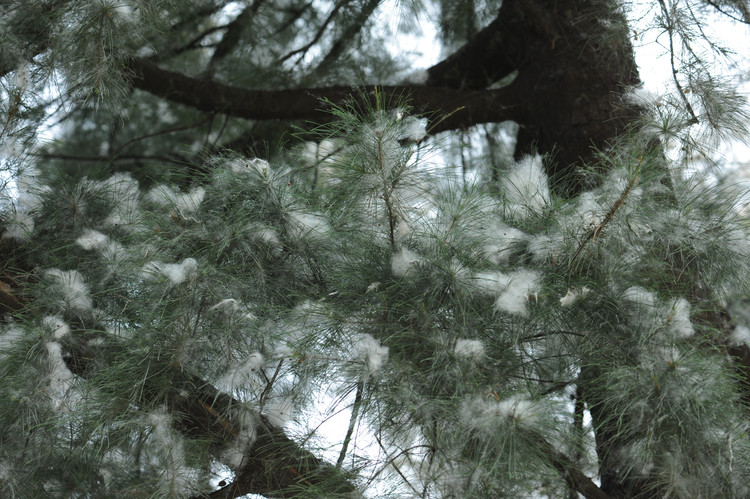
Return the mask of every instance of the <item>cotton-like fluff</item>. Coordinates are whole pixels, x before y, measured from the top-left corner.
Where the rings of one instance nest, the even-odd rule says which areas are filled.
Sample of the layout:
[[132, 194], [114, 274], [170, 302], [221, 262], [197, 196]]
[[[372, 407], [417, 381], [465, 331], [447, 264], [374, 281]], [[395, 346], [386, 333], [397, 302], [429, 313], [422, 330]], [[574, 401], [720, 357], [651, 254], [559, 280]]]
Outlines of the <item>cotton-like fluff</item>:
[[507, 286], [497, 299], [494, 306], [497, 311], [518, 315], [524, 317], [528, 316], [527, 304], [530, 302], [529, 298], [536, 293], [541, 275], [539, 272], [524, 269], [517, 271], [511, 275]]
[[139, 184], [130, 174], [121, 172], [114, 174], [106, 180], [101, 181], [95, 184], [103, 191], [108, 200], [116, 206], [125, 203], [129, 203], [139, 197]]
[[243, 406], [239, 406], [234, 409], [232, 419], [238, 429], [237, 435], [235, 439], [221, 454], [221, 461], [226, 464], [234, 471], [239, 471], [245, 463], [247, 453], [257, 436], [256, 428], [257, 424], [257, 415]]
[[272, 227], [260, 224], [253, 223], [246, 226], [245, 233], [250, 238], [267, 246], [271, 254], [276, 256], [280, 254], [283, 248], [283, 244], [276, 229]]
[[195, 187], [187, 193], [183, 193], [179, 192], [170, 186], [162, 184], [152, 189], [148, 195], [148, 199], [157, 205], [176, 209], [181, 214], [185, 215], [195, 213], [199, 208], [205, 196], [205, 189], [201, 187]]
[[271, 172], [271, 168], [269, 163], [265, 160], [258, 158], [254, 158], [250, 159], [234, 159], [229, 162], [229, 166], [232, 171], [236, 173], [252, 173], [264, 179], [269, 179]]
[[301, 240], [305, 239], [314, 241], [324, 239], [330, 231], [330, 227], [327, 221], [323, 215], [316, 213], [307, 213], [298, 211], [289, 213], [288, 218], [288, 223], [287, 227], [290, 235], [293, 239]]
[[469, 360], [478, 361], [482, 360], [485, 356], [485, 350], [484, 345], [480, 340], [472, 339], [459, 339], [456, 343], [454, 350], [454, 352], [457, 357]]
[[493, 433], [497, 430], [498, 426], [513, 425], [523, 427], [532, 427], [541, 420], [542, 405], [521, 395], [514, 395], [498, 401], [496, 395], [480, 398], [474, 398], [464, 403], [461, 410], [461, 416], [465, 425], [477, 429]]
[[62, 356], [62, 347], [60, 343], [55, 341], [44, 343], [47, 350], [50, 371], [49, 376], [49, 388], [47, 392], [51, 400], [54, 409], [61, 409], [65, 402], [66, 396], [73, 384], [74, 380], [74, 375], [66, 365]]
[[695, 332], [690, 317], [690, 303], [684, 298], [678, 298], [672, 302], [668, 319], [671, 330], [682, 338], [686, 338], [691, 337]]
[[172, 428], [171, 417], [165, 410], [157, 410], [149, 414], [148, 421], [152, 427], [151, 433], [146, 451], [150, 454], [151, 464], [159, 469], [158, 480], [159, 495], [166, 497], [189, 497], [200, 493], [203, 483], [200, 471], [187, 465], [185, 454], [184, 438]]
[[104, 221], [104, 226], [109, 227], [122, 229], [130, 233], [136, 233], [145, 230], [146, 226], [141, 221], [141, 216], [139, 211], [137, 198], [133, 198], [128, 201], [121, 202], [113, 209]]
[[415, 272], [417, 266], [421, 261], [421, 257], [416, 253], [406, 248], [402, 248], [393, 254], [391, 262], [391, 267], [393, 274], [399, 277], [403, 277]]
[[530, 296], [535, 295], [542, 275], [538, 272], [525, 269], [521, 269], [512, 273], [506, 274], [498, 271], [482, 272], [474, 274], [474, 284], [478, 290], [485, 294], [497, 297], [494, 306], [496, 311], [524, 316], [528, 316], [527, 305]]
[[20, 209], [9, 210], [4, 216], [6, 224], [5, 229], [2, 235], [2, 239], [7, 239], [24, 242], [29, 240], [35, 226], [33, 217], [27, 212]]
[[[606, 210], [599, 205], [593, 192], [589, 191], [580, 194], [576, 208], [576, 214], [580, 221], [580, 225], [584, 226], [588, 229], [598, 226], [602, 222]], [[579, 224], [577, 220], [575, 224]]]
[[419, 142], [427, 136], [426, 128], [427, 120], [423, 118], [419, 118], [414, 116], [409, 116], [403, 121], [400, 140], [407, 140], [413, 142]]
[[[750, 347], [750, 328], [742, 325], [738, 325], [732, 332], [731, 337], [731, 341], [733, 345], [745, 345]], [[0, 346], [2, 345], [0, 342]]]
[[233, 393], [235, 389], [248, 386], [256, 389], [261, 387], [259, 373], [264, 364], [264, 356], [259, 352], [254, 352], [241, 362], [231, 367], [220, 379], [218, 383], [218, 387], [229, 394]]
[[87, 311], [93, 309], [93, 304], [89, 295], [89, 291], [88, 287], [85, 283], [83, 277], [77, 270], [63, 271], [59, 269], [50, 269], [46, 271], [46, 275], [52, 278], [57, 285], [62, 297], [65, 307], [72, 310], [83, 311]]
[[173, 285], [178, 285], [193, 277], [197, 274], [197, 263], [195, 259], [191, 258], [186, 258], [180, 263], [167, 264], [157, 261], [151, 261], [144, 266], [141, 273], [144, 278], [152, 278], [160, 274], [168, 278]]
[[96, 230], [89, 229], [84, 232], [82, 236], [77, 239], [76, 243], [81, 246], [85, 250], [99, 250], [105, 248], [109, 240], [108, 236]]
[[317, 145], [316, 154], [316, 162], [327, 162], [332, 163], [337, 160], [336, 155], [342, 148], [342, 147], [332, 140], [324, 139]]
[[547, 177], [543, 169], [541, 155], [525, 157], [515, 165], [502, 181], [502, 187], [507, 202], [506, 206], [510, 215], [515, 218], [524, 219], [530, 216], [541, 214], [549, 202], [551, 197]]
[[302, 161], [303, 165], [309, 168], [314, 167], [317, 163], [317, 156], [318, 144], [312, 141], [306, 141], [300, 148], [298, 153], [299, 157]]
[[409, 74], [406, 78], [406, 82], [416, 85], [422, 85], [426, 84], [429, 79], [429, 73], [425, 70], [418, 70]]
[[515, 244], [525, 240], [528, 236], [524, 233], [516, 228], [510, 227], [500, 222], [496, 222], [489, 227], [486, 241], [481, 250], [484, 257], [490, 262], [496, 265], [502, 264], [508, 261], [512, 249]]
[[13, 80], [13, 84], [19, 92], [23, 93], [27, 88], [31, 82], [31, 76], [28, 63], [23, 63], [15, 69], [15, 74]]
[[42, 321], [43, 326], [52, 332], [55, 339], [60, 339], [65, 337], [70, 334], [70, 327], [61, 317], [57, 316], [46, 316]]
[[590, 293], [590, 289], [586, 286], [585, 286], [580, 290], [573, 288], [569, 288], [565, 296], [560, 299], [560, 303], [562, 307], [570, 307], [578, 301], [586, 297]]
[[140, 230], [142, 227], [139, 221], [139, 189], [138, 182], [129, 175], [122, 173], [118, 173], [99, 184], [113, 205], [113, 209], [105, 220], [104, 225], [108, 227], [121, 228], [131, 233]]
[[52, 189], [47, 185], [40, 184], [39, 180], [40, 172], [34, 167], [26, 167], [19, 171], [15, 178], [18, 195], [15, 204], [16, 210], [22, 211], [28, 213], [33, 213], [39, 209], [46, 195], [50, 193]]
[[283, 428], [292, 418], [292, 412], [294, 408], [293, 401], [290, 397], [274, 397], [266, 407], [265, 411], [265, 415], [270, 423], [277, 428]]
[[127, 0], [119, 0], [116, 2], [112, 2], [108, 0], [99, 0], [99, 4], [106, 9], [106, 14], [108, 18], [128, 23], [135, 23], [139, 21], [138, 8], [134, 9]]
[[527, 249], [532, 254], [532, 258], [535, 263], [548, 262], [556, 263], [560, 251], [564, 248], [566, 244], [564, 236], [558, 232], [554, 234], [541, 234], [529, 237]]
[[246, 306], [240, 301], [232, 298], [229, 298], [222, 300], [210, 308], [209, 310], [220, 310], [229, 316], [238, 316], [244, 319], [251, 320], [255, 320], [257, 317], [252, 312], [248, 311]]
[[479, 272], [474, 275], [473, 281], [476, 288], [483, 293], [489, 295], [497, 295], [506, 289], [510, 281], [509, 276], [499, 271], [489, 271], [485, 272]]
[[626, 289], [622, 295], [622, 299], [632, 303], [639, 307], [651, 308], [655, 306], [656, 299], [655, 295], [651, 292], [639, 286], [633, 286]]
[[648, 89], [642, 86], [632, 86], [623, 94], [623, 100], [628, 103], [645, 107], [654, 106], [659, 107], [662, 105], [663, 97], [662, 95], [655, 93]]
[[21, 329], [14, 326], [12, 326], [5, 328], [0, 328], [0, 360], [7, 358], [9, 350], [19, 341], [24, 337], [24, 331]]
[[80, 237], [75, 242], [86, 250], [96, 250], [107, 263], [115, 270], [118, 264], [125, 256], [126, 252], [124, 247], [120, 244], [112, 240], [106, 235], [98, 231], [89, 229]]
[[352, 352], [356, 360], [364, 361], [367, 367], [368, 374], [373, 375], [382, 369], [383, 364], [387, 361], [388, 357], [389, 348], [381, 345], [380, 342], [369, 334], [359, 334], [354, 337], [354, 342], [352, 348]]

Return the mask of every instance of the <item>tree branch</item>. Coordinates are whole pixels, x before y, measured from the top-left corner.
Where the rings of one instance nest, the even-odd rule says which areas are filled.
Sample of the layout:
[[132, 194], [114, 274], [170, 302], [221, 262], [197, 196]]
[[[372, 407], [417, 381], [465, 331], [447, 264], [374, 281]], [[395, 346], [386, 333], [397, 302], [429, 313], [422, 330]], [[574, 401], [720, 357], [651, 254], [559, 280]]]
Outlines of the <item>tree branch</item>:
[[232, 21], [228, 24], [226, 32], [217, 46], [209, 62], [207, 72], [211, 71], [219, 61], [231, 53], [240, 41], [244, 30], [254, 15], [263, 4], [264, 0], [255, 0], [251, 5], [247, 7]]
[[381, 0], [370, 0], [362, 9], [351, 24], [347, 27], [331, 48], [328, 53], [320, 64], [315, 70], [316, 74], [324, 73], [333, 65], [339, 63], [339, 59], [348, 46], [360, 32], [367, 21], [379, 4]]
[[[220, 497], [237, 497], [248, 494], [258, 494], [270, 497], [297, 497], [304, 491], [321, 494], [327, 497], [351, 496], [357, 489], [342, 472], [305, 449], [287, 436], [282, 429], [273, 426], [265, 416], [256, 413], [254, 430], [256, 438], [246, 451], [241, 469], [236, 470], [236, 480], [222, 491], [226, 493]], [[155, 396], [163, 398], [170, 412], [180, 415], [174, 419], [175, 428], [191, 438], [197, 438], [205, 441], [216, 459], [221, 461], [222, 452], [239, 436], [240, 429], [232, 412], [243, 404], [179, 365], [170, 364], [170, 382], [168, 391], [143, 389], [143, 397]], [[66, 364], [73, 373], [85, 379], [95, 373], [97, 353], [87, 342], [96, 334], [81, 333], [65, 342]], [[143, 406], [150, 406], [152, 401], [143, 399]], [[110, 342], [111, 349], [117, 347]]]
[[[275, 91], [246, 89], [190, 77], [183, 74], [163, 69], [148, 60], [132, 58], [127, 63], [133, 86], [157, 96], [207, 112], [225, 114], [236, 117], [258, 120], [304, 120], [327, 121], [332, 118], [323, 101], [341, 105], [358, 92], [352, 87], [338, 87], [279, 90]], [[408, 96], [410, 105], [420, 114], [428, 114], [429, 125], [436, 124], [431, 133], [468, 127], [481, 123], [520, 119], [518, 100], [515, 90], [501, 89], [487, 91], [461, 90], [408, 85], [378, 87], [380, 91], [390, 95]], [[376, 97], [374, 92], [362, 93], [374, 106]], [[398, 106], [395, 99], [383, 105]], [[465, 109], [442, 118], [460, 107]]]
[[312, 40], [303, 46], [288, 53], [281, 57], [280, 61], [283, 62], [297, 54], [302, 53], [301, 60], [310, 48], [318, 42], [323, 35], [328, 26], [333, 20], [341, 8], [346, 4], [348, 0], [339, 0], [335, 5], [314, 36]]
[[[561, 11], [552, 0], [509, 0], [504, 2], [496, 19], [454, 54], [427, 70], [428, 77], [425, 85], [382, 86], [382, 91], [389, 95], [408, 96], [417, 114], [427, 115], [431, 133], [467, 128], [479, 124], [512, 120], [520, 124], [516, 157], [534, 151], [554, 155], [546, 165], [553, 184], [563, 194], [574, 194], [583, 188], [584, 180], [577, 168], [580, 163], [595, 159], [595, 149], [602, 149], [638, 115], [637, 111], [623, 106], [618, 98], [624, 86], [636, 84], [639, 80], [623, 20], [610, 13], [613, 24], [623, 27], [622, 32], [597, 35], [602, 29], [599, 19], [607, 17], [604, 0], [576, 1], [570, 9]], [[133, 86], [158, 96], [205, 111], [256, 120], [308, 120], [323, 122], [332, 119], [321, 99], [340, 105], [356, 92], [352, 87], [309, 88], [272, 91], [246, 89], [193, 78], [163, 69], [146, 60], [133, 58], [126, 61]], [[486, 88], [513, 71], [519, 71], [514, 81], [501, 89]], [[377, 6], [377, 0], [371, 0], [360, 13], [366, 21], [369, 9]], [[374, 93], [365, 93], [366, 98], [374, 104]]]

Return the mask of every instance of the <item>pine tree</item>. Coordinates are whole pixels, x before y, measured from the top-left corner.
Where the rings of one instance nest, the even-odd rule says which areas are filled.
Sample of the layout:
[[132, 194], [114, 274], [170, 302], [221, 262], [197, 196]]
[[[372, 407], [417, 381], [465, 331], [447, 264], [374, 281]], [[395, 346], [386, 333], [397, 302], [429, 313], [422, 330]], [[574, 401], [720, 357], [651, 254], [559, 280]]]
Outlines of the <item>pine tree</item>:
[[[3, 202], [0, 213], [0, 374], [0, 490], [8, 497], [241, 497], [527, 497], [747, 497], [750, 474], [747, 397], [750, 374], [750, 315], [747, 310], [750, 245], [735, 193], [694, 165], [699, 154], [706, 164], [719, 141], [744, 136], [748, 118], [736, 88], [719, 80], [704, 49], [729, 55], [702, 30], [713, 13], [750, 24], [747, 2], [656, 1], [646, 16], [665, 40], [674, 77], [672, 94], [654, 98], [639, 88], [626, 5], [606, 0], [557, 3], [545, 0], [491, 2], [269, 1], [7, 1], [0, 6]], [[414, 33], [425, 12], [432, 13], [446, 57], [425, 71], [413, 71], [407, 54], [384, 48], [397, 32]], [[393, 6], [399, 9], [399, 26], [382, 22]], [[54, 140], [45, 143], [43, 129], [54, 121]]]

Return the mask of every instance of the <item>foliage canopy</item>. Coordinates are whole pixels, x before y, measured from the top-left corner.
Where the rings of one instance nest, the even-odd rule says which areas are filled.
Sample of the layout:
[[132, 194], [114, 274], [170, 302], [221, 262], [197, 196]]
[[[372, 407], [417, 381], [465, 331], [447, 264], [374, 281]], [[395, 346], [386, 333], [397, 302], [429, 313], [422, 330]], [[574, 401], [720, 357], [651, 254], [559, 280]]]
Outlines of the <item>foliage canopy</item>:
[[[271, 1], [50, 1], [0, 3], [3, 169], [8, 173], [0, 215], [0, 375], [0, 491], [10, 497], [237, 497], [248, 493], [271, 497], [514, 497], [544, 494], [553, 497], [747, 497], [750, 474], [747, 401], [750, 361], [750, 316], [746, 309], [750, 242], [732, 190], [691, 171], [697, 153], [708, 157], [719, 140], [744, 135], [747, 117], [736, 89], [718, 79], [701, 47], [728, 55], [701, 31], [711, 12], [748, 24], [748, 3], [656, 1], [647, 13], [668, 41], [675, 91], [656, 99], [639, 90], [626, 17], [634, 11], [616, 1], [574, 1], [564, 9], [547, 0], [491, 2]], [[415, 33], [426, 11], [435, 21], [445, 58], [422, 72], [409, 67], [409, 54], [383, 49], [398, 34]], [[381, 22], [388, 9], [399, 8], [398, 25]], [[55, 140], [44, 142], [41, 131], [54, 122]]]

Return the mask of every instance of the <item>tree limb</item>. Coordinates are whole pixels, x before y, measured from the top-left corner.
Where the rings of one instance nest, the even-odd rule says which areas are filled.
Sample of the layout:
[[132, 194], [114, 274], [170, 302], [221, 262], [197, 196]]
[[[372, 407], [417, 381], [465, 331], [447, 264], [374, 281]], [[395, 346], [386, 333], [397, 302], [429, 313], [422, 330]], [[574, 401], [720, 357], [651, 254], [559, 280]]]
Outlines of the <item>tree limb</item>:
[[[274, 90], [253, 90], [190, 77], [183, 74], [163, 69], [146, 59], [132, 58], [126, 62], [133, 86], [157, 96], [207, 112], [222, 113], [236, 117], [258, 120], [305, 120], [327, 121], [332, 118], [323, 101], [341, 105], [358, 92], [352, 87], [338, 87]], [[520, 119], [518, 99], [514, 89], [503, 88], [494, 90], [463, 90], [404, 85], [377, 87], [386, 94], [408, 97], [409, 103], [418, 114], [426, 114], [429, 120], [428, 128], [433, 124], [432, 133], [468, 127], [481, 123]], [[364, 94], [371, 104], [375, 104], [375, 91]], [[401, 103], [394, 99], [384, 105], [395, 107]], [[461, 106], [465, 109], [444, 117]]]
[[[580, 163], [595, 159], [595, 149], [602, 149], [636, 117], [638, 111], [622, 106], [619, 96], [625, 86], [636, 84], [639, 80], [623, 20], [610, 13], [614, 24], [623, 26], [621, 33], [594, 36], [602, 31], [600, 19], [607, 16], [603, 0], [576, 0], [571, 8], [563, 11], [551, 0], [509, 0], [504, 2], [496, 19], [454, 54], [427, 70], [428, 79], [424, 85], [382, 86], [385, 94], [409, 97], [416, 113], [428, 116], [432, 133], [466, 128], [479, 124], [512, 120], [520, 125], [516, 156], [536, 151], [553, 155], [547, 166], [553, 185], [564, 194], [573, 194], [583, 188], [583, 178], [577, 167]], [[340, 105], [356, 91], [349, 87], [307, 88], [272, 91], [247, 89], [193, 78], [161, 68], [143, 59], [131, 58], [126, 62], [133, 86], [158, 96], [205, 111], [256, 120], [311, 120], [322, 123], [331, 119], [321, 99]], [[497, 90], [487, 87], [516, 70], [518, 76], [508, 85]], [[372, 0], [361, 13], [366, 21], [366, 13], [378, 3]], [[372, 103], [373, 94], [366, 94]]]
[[[349, 497], [357, 490], [344, 473], [300, 446], [261, 414], [256, 414], [254, 430], [256, 438], [245, 453], [241, 469], [236, 470], [236, 480], [224, 490], [222, 497], [237, 497], [251, 493], [280, 498], [295, 497], [306, 491], [333, 498], [343, 496]], [[211, 384], [178, 365], [170, 364], [171, 376], [168, 390], [156, 389], [145, 389], [143, 397], [155, 396], [164, 399], [169, 412], [180, 416], [174, 418], [175, 428], [189, 437], [204, 440], [217, 460], [221, 461], [222, 451], [237, 438], [241, 430], [236, 421], [235, 410], [243, 406], [241, 402], [218, 390]], [[96, 371], [97, 352], [87, 342], [93, 334], [81, 333], [65, 342], [66, 364], [73, 373], [83, 378], [91, 377]], [[143, 400], [144, 406], [149, 406], [152, 401]]]
[[553, 466], [562, 476], [568, 485], [570, 487], [588, 499], [608, 499], [609, 495], [606, 493], [589, 478], [579, 470], [577, 465], [569, 458], [557, 450], [545, 439], [539, 434], [537, 440], [540, 446], [540, 451], [546, 456], [550, 458]]

